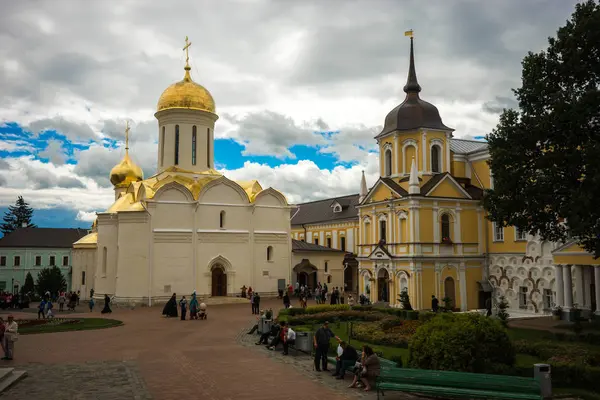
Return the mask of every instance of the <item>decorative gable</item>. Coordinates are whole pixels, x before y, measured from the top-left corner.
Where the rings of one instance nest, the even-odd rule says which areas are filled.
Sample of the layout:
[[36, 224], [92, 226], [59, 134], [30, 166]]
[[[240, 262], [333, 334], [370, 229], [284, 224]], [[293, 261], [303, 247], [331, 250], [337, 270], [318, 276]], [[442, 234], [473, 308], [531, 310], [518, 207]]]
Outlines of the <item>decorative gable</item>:
[[423, 193], [425, 196], [440, 197], [452, 198], [465, 199], [472, 199], [469, 193], [449, 174], [444, 174], [430, 187], [424, 188]]
[[388, 252], [383, 243], [380, 243], [372, 252], [369, 256], [370, 260], [391, 260], [392, 258], [391, 254]]

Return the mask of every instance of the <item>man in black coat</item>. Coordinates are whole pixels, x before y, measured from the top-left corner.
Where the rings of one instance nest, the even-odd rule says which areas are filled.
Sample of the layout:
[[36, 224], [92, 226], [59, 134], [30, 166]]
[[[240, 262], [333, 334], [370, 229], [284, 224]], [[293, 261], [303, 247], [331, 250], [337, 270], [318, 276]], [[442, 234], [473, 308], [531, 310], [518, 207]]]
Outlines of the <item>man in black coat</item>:
[[[327, 355], [329, 348], [329, 343], [331, 338], [336, 337], [334, 333], [330, 330], [328, 326], [328, 322], [325, 322], [322, 327], [317, 330], [313, 338], [313, 342], [315, 349], [315, 355], [314, 362], [315, 370], [319, 372], [322, 370], [324, 371], [328, 371], [327, 366]], [[320, 368], [319, 361], [321, 361], [322, 369]]]
[[356, 350], [350, 345], [341, 340], [340, 345], [343, 350], [342, 354], [338, 357], [336, 357], [336, 369], [333, 375], [338, 379], [344, 379], [345, 372], [347, 367], [353, 367], [358, 359], [358, 354]]

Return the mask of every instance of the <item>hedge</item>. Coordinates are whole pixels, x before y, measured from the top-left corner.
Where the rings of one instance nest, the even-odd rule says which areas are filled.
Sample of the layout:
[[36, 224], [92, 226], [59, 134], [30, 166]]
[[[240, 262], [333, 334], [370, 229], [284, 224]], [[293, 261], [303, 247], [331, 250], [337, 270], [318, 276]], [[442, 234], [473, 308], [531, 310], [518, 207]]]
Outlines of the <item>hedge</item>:
[[288, 317], [288, 323], [292, 325], [319, 324], [327, 321], [332, 323], [342, 321], [380, 321], [388, 316], [385, 314], [373, 311], [366, 312], [362, 311], [348, 310], [346, 311], [331, 311], [312, 314], [302, 314]]
[[534, 356], [544, 360], [549, 363], [555, 362], [561, 364], [577, 364], [586, 365], [594, 367], [600, 367], [600, 351], [578, 343], [559, 343], [547, 341], [533, 342], [525, 340], [518, 340], [513, 343], [517, 352]]
[[350, 311], [350, 306], [346, 304], [339, 304], [337, 305], [318, 305], [305, 308], [289, 308], [280, 310], [279, 315], [286, 315], [291, 316], [322, 313], [324, 312], [339, 311]]

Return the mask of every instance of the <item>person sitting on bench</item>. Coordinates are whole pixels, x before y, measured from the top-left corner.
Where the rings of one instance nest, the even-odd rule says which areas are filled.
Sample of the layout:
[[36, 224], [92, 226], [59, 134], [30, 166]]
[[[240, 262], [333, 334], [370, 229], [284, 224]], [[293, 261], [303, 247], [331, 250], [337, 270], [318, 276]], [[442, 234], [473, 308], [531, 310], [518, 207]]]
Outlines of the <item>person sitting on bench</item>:
[[295, 341], [295, 336], [296, 338], [295, 332], [288, 327], [286, 322], [282, 321], [280, 325], [279, 335], [274, 338], [268, 348], [270, 350], [275, 350], [276, 346], [280, 343], [282, 343], [284, 349], [283, 354], [286, 355], [288, 354], [288, 349], [290, 344], [294, 345]]
[[350, 367], [355, 365], [358, 358], [357, 350], [350, 345], [343, 341], [340, 341], [340, 346], [342, 349], [342, 354], [336, 357], [336, 364], [335, 371], [332, 375], [340, 380], [344, 379], [346, 368]]
[[280, 329], [280, 325], [276, 324], [274, 324], [273, 326], [272, 324], [270, 331], [262, 333], [256, 345], [262, 345], [260, 344], [268, 345], [268, 340], [270, 336], [274, 336], [273, 342], [277, 337], [278, 339]]

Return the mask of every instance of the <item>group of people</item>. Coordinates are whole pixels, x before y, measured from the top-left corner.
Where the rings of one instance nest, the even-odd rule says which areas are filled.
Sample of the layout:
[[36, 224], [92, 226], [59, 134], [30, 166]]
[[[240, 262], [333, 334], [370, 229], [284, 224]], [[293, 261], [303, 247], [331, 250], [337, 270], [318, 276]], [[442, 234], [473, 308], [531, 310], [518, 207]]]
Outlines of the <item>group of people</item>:
[[[80, 291], [75, 292], [73, 291], [67, 293], [61, 290], [57, 301], [59, 305], [59, 311], [64, 311], [65, 304], [67, 304], [67, 309], [71, 311], [75, 311], [75, 306], [79, 305]], [[47, 297], [49, 297], [49, 292], [47, 292]]]
[[[299, 289], [295, 292], [298, 298], [300, 308], [306, 308], [310, 297], [310, 288], [305, 285], [299, 285]], [[323, 286], [319, 283], [315, 289], [314, 293], [314, 297], [317, 304], [325, 304], [327, 299], [328, 289], [327, 284], [323, 285]], [[345, 292], [338, 287], [334, 287], [330, 295], [330, 304], [332, 305], [345, 303], [345, 298], [344, 294]], [[283, 303], [285, 308], [291, 308], [291, 302], [290, 298], [293, 291], [289, 290], [283, 294]], [[351, 306], [355, 305], [355, 301], [352, 295], [348, 293], [347, 299], [347, 303]]]
[[4, 352], [4, 356], [1, 360], [12, 360], [14, 355], [14, 344], [18, 339], [18, 324], [14, 319], [13, 315], [8, 315], [7, 320], [8, 321], [4, 321], [2, 317], [0, 317], [0, 341], [2, 348]]
[[[272, 325], [270, 331], [262, 333], [256, 345], [265, 345], [270, 350], [274, 351], [279, 344], [281, 343], [283, 347], [283, 355], [288, 355], [289, 346], [295, 344], [296, 336], [295, 331], [284, 321], [282, 321], [278, 324]], [[269, 342], [269, 339], [272, 335], [273, 339]]]
[[362, 354], [359, 361], [357, 351], [349, 344], [343, 341], [331, 331], [327, 321], [315, 333], [313, 340], [315, 351], [314, 365], [316, 372], [329, 371], [328, 365], [327, 355], [331, 338], [336, 338], [339, 344], [337, 351], [335, 370], [331, 374], [338, 379], [344, 379], [346, 368], [353, 367], [354, 378], [349, 388], [364, 387], [364, 391], [370, 391], [380, 373], [380, 363], [378, 357], [370, 347], [365, 345], [362, 349]]
[[30, 293], [22, 293], [24, 294], [5, 292], [0, 292], [0, 306], [4, 309], [8, 308], [15, 309], [20, 309], [29, 307], [31, 297]]
[[181, 320], [186, 320], [187, 313], [189, 305], [190, 320], [201, 319], [207, 319], [207, 305], [203, 302], [200, 304], [196, 296], [196, 292], [193, 292], [189, 303], [184, 295], [177, 303], [177, 297], [175, 292], [164, 306], [162, 313], [163, 316], [176, 318], [179, 316], [178, 311], [178, 305], [181, 312]]

